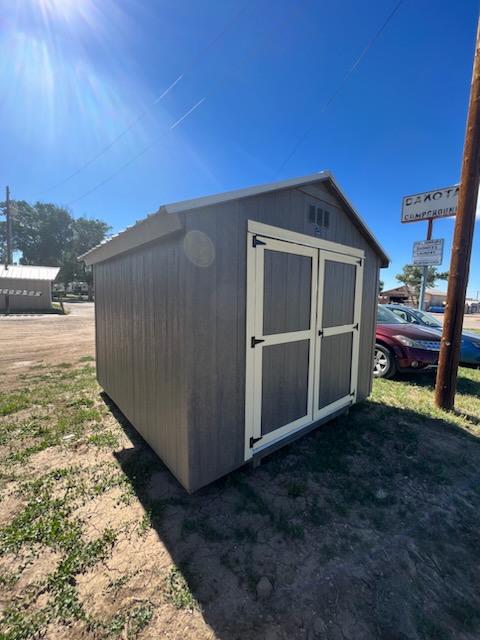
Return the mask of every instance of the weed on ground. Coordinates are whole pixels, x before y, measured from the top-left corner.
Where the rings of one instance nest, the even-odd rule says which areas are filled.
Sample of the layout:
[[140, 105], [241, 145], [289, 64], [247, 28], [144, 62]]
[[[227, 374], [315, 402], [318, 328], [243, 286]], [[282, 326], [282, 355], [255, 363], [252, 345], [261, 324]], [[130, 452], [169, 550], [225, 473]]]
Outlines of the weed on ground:
[[480, 371], [460, 368], [455, 412], [440, 412], [433, 403], [434, 378], [430, 375], [376, 381], [370, 398], [340, 417], [264, 459], [259, 469], [241, 468], [189, 497], [158, 458], [106, 398], [96, 383], [91, 356], [53, 366], [34, 365], [21, 376], [21, 384], [0, 394], [0, 639], [13, 640], [36, 638], [135, 638], [291, 640], [300, 639], [427, 640], [437, 638], [471, 640], [480, 637], [480, 593], [478, 552], [480, 540]]

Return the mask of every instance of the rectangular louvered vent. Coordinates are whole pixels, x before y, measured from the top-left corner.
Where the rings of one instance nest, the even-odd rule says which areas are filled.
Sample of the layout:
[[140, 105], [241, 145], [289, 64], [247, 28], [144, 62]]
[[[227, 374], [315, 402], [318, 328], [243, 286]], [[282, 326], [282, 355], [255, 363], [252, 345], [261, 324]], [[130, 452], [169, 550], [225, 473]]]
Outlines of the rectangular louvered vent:
[[324, 229], [328, 229], [330, 220], [330, 212], [324, 208], [318, 207], [314, 205], [309, 205], [308, 212], [308, 220], [310, 224], [313, 224]]

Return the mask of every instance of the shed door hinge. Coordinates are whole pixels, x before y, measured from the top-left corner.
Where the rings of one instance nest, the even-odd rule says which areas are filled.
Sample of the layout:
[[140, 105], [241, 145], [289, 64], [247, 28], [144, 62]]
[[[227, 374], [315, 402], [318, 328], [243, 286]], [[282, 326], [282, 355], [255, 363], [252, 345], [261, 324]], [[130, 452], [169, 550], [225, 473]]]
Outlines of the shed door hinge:
[[357, 324], [353, 326], [353, 330], [357, 330], [358, 332], [359, 326], [358, 322]]
[[351, 397], [354, 397], [355, 396], [356, 390], [353, 390], [350, 394]]
[[357, 262], [358, 265], [361, 266], [362, 266], [362, 261], [363, 263], [362, 259], [358, 259]]
[[260, 437], [256, 438], [252, 437], [250, 439], [250, 448], [253, 448], [254, 444], [262, 439], [264, 437]]
[[323, 330], [320, 329], [318, 332], [318, 336], [322, 337], [323, 335]]
[[251, 339], [251, 348], [254, 348], [256, 345], [257, 344], [265, 342], [265, 340], [263, 339], [257, 339], [253, 336]]
[[255, 248], [257, 246], [262, 245], [266, 245], [266, 242], [259, 240], [257, 236], [253, 236], [252, 242], [252, 246]]

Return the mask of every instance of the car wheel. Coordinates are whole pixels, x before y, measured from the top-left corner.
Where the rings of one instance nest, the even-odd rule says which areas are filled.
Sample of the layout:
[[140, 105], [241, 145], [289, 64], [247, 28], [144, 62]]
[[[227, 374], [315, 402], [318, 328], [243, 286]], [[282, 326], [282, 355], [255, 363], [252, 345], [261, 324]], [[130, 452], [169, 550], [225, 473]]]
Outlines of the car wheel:
[[386, 347], [377, 343], [375, 346], [373, 375], [377, 378], [389, 378], [393, 376], [396, 371], [396, 366], [394, 357], [391, 351]]

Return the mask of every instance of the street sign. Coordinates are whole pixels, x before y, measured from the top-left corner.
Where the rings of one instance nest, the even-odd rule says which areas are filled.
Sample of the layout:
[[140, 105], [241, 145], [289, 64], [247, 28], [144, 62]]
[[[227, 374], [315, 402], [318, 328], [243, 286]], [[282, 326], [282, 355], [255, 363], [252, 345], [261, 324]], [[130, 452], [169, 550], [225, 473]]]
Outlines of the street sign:
[[459, 184], [451, 187], [404, 197], [402, 203], [401, 222], [404, 223], [448, 217], [456, 215], [458, 203]]
[[429, 240], [414, 242], [413, 249], [413, 264], [423, 266], [437, 266], [442, 264], [443, 260], [444, 239], [440, 239], [436, 240]]

